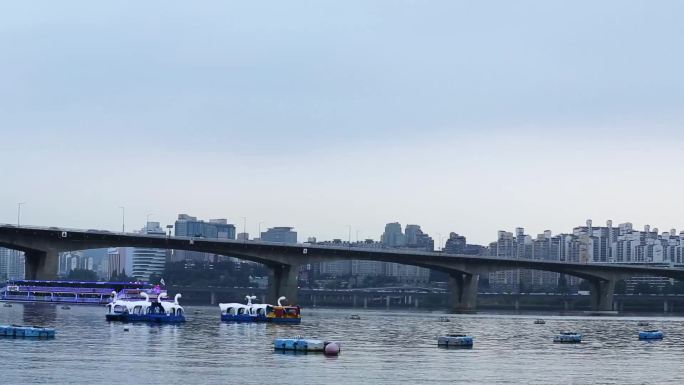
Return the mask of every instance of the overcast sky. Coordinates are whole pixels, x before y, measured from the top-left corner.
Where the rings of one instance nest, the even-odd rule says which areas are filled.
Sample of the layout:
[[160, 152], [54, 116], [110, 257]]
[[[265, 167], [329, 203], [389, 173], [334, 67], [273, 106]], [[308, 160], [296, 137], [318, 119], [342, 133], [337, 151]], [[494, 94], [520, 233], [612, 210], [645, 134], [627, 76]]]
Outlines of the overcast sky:
[[22, 224], [120, 230], [122, 205], [126, 207], [126, 229], [142, 228], [148, 213], [153, 220], [171, 224], [179, 212], [205, 218], [226, 217], [242, 231], [243, 216], [252, 236], [259, 227], [295, 225], [300, 237], [346, 238], [351, 224], [353, 238], [379, 237], [386, 222], [419, 224], [436, 239], [454, 230], [483, 245], [496, 239], [496, 231], [525, 227], [528, 233], [565, 232], [591, 218], [602, 225], [607, 219], [666, 228], [684, 228], [683, 182], [684, 140], [684, 2], [678, 1], [378, 1], [112, 1], [42, 1], [0, 2], [0, 222], [16, 223], [17, 202], [22, 202]]

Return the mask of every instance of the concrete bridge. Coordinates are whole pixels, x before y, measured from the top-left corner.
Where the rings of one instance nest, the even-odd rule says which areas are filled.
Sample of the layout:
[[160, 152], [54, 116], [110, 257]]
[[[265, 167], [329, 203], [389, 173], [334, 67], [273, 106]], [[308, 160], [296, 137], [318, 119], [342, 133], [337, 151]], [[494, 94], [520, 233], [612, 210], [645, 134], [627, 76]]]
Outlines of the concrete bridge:
[[300, 266], [304, 264], [341, 260], [372, 260], [412, 265], [442, 271], [448, 273], [453, 309], [457, 311], [474, 311], [476, 307], [478, 276], [492, 272], [521, 268], [556, 272], [583, 278], [590, 284], [592, 309], [596, 311], [612, 311], [615, 282], [637, 275], [647, 275], [667, 277], [684, 280], [684, 269], [612, 264], [590, 264], [521, 259], [505, 259], [467, 255], [385, 249], [368, 249], [352, 247], [337, 247], [301, 244], [287, 244], [251, 241], [224, 240], [110, 232], [106, 231], [65, 229], [59, 228], [18, 227], [10, 225], [0, 225], [0, 247], [24, 251], [26, 258], [26, 279], [55, 279], [57, 271], [59, 252], [112, 247], [138, 247], [195, 251], [230, 256], [261, 263], [270, 269], [268, 300], [273, 302], [280, 296], [285, 296], [293, 302], [297, 301], [298, 290], [297, 279]]

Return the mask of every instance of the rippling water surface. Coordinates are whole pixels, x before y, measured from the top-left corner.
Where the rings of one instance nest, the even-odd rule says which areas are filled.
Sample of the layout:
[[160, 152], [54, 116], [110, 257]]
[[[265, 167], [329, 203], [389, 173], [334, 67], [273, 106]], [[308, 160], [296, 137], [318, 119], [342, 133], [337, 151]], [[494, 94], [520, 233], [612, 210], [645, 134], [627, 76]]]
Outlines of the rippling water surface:
[[[130, 331], [125, 332], [123, 324], [105, 322], [103, 307], [73, 306], [69, 311], [53, 305], [15, 304], [10, 308], [0, 307], [0, 324], [49, 325], [57, 328], [57, 338], [53, 340], [0, 339], [2, 358], [0, 383], [147, 384], [262, 384], [266, 383], [317, 384], [327, 383], [370, 384], [462, 383], [475, 384], [684, 384], [684, 372], [680, 369], [684, 358], [684, 319], [669, 317], [575, 317], [545, 316], [546, 325], [533, 325], [534, 316], [480, 314], [474, 315], [448, 315], [452, 322], [439, 322], [440, 312], [431, 313], [337, 309], [304, 310], [301, 326], [220, 323], [218, 307], [186, 307], [188, 322], [182, 325], [161, 325], [129, 324]], [[342, 341], [341, 356], [331, 358], [318, 354], [286, 354], [273, 352], [272, 339], [294, 335]], [[444, 349], [436, 347], [436, 336], [451, 332], [467, 332], [475, 337], [474, 349]], [[637, 321], [646, 319], [665, 332], [665, 340], [646, 343], [637, 339]], [[553, 335], [560, 330], [580, 331], [585, 341], [579, 345], [552, 344]], [[350, 314], [360, 314], [361, 320], [348, 320]]]

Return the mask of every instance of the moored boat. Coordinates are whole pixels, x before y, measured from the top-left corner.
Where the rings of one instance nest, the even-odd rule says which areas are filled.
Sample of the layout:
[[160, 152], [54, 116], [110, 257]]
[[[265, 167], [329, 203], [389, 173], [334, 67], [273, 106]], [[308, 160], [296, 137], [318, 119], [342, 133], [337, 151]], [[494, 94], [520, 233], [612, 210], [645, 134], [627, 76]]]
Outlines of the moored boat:
[[663, 339], [664, 335], [662, 331], [658, 330], [648, 330], [644, 331], [640, 331], [638, 335], [638, 336], [640, 340], [652, 340]]
[[141, 299], [141, 293], [155, 296], [167, 292], [158, 286], [142, 282], [106, 282], [84, 281], [53, 281], [31, 280], [10, 280], [4, 287], [0, 288], [0, 301], [9, 302], [40, 303], [76, 304], [97, 305], [105, 305], [111, 301], [111, 291], [116, 292], [119, 299]]
[[444, 347], [463, 347], [468, 348], [473, 346], [473, 337], [468, 335], [460, 334], [449, 334], [447, 335], [438, 337], [437, 341], [439, 346]]
[[267, 322], [268, 320], [266, 313], [268, 305], [264, 304], [252, 304], [251, 300], [256, 299], [256, 296], [250, 296], [246, 296], [247, 304], [233, 303], [222, 303], [218, 305], [221, 311], [221, 320], [229, 322]]
[[554, 338], [553, 342], [558, 343], [581, 343], [582, 335], [578, 333], [574, 332], [562, 332], [557, 335]]
[[278, 300], [278, 306], [266, 305], [266, 317], [268, 318], [268, 322], [276, 323], [293, 324], [297, 324], [301, 323], [300, 306], [284, 305], [281, 304], [282, 301], [286, 300], [286, 297], [280, 297]]
[[534, 324], [544, 324], [546, 323], [545, 320], [541, 319], [536, 319], [534, 322]]
[[106, 321], [111, 321], [134, 322], [171, 323], [176, 323], [185, 322], [184, 312], [183, 308], [179, 305], [178, 300], [182, 294], [176, 294], [173, 302], [167, 301], [162, 301], [162, 297], [166, 297], [166, 293], [161, 293], [154, 302], [150, 301], [149, 297], [146, 293], [142, 293], [143, 300], [135, 301], [117, 299], [114, 292], [114, 300], [107, 305]]

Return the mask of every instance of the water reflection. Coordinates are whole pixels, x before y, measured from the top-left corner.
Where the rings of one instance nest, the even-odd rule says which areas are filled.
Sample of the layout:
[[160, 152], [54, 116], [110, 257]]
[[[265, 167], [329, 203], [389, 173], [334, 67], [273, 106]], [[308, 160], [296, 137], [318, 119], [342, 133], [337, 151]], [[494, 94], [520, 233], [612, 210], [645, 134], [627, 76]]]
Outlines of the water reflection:
[[49, 327], [55, 324], [57, 317], [57, 306], [50, 304], [28, 303], [26, 304], [14, 304], [13, 307], [19, 309], [22, 313], [22, 325], [31, 325]]
[[[262, 384], [276, 378], [288, 378], [300, 384], [321, 384], [325, 379], [350, 384], [382, 383], [387, 384], [410, 384], [431, 382], [480, 384], [503, 383], [545, 384], [552, 383], [683, 383], [684, 379], [678, 368], [684, 355], [684, 318], [649, 318], [649, 328], [661, 329], [666, 335], [663, 341], [640, 341], [637, 333], [645, 327], [636, 324], [645, 317], [619, 317], [545, 316], [546, 324], [537, 325], [533, 322], [538, 315], [489, 315], [485, 314], [449, 316], [451, 323], [440, 322], [441, 313], [354, 311], [362, 319], [348, 320], [348, 310], [306, 310], [302, 325], [233, 324], [220, 322], [218, 307], [187, 307], [188, 323], [176, 325], [125, 324], [105, 321], [103, 307], [76, 306], [67, 311], [52, 305], [16, 305], [11, 308], [0, 308], [0, 323], [42, 324], [57, 327], [57, 339], [50, 341], [0, 339], [0, 349], [4, 351], [3, 383], [119, 383], [124, 369], [130, 378], [144, 379], [146, 384], [202, 384], [229, 383]], [[338, 357], [326, 357], [320, 354], [295, 354], [272, 351], [272, 339], [297, 335], [341, 341], [343, 350]], [[465, 333], [475, 336], [473, 349], [438, 349], [436, 340], [439, 335]], [[583, 333], [583, 343], [575, 345], [553, 344], [553, 336], [564, 329]]]

